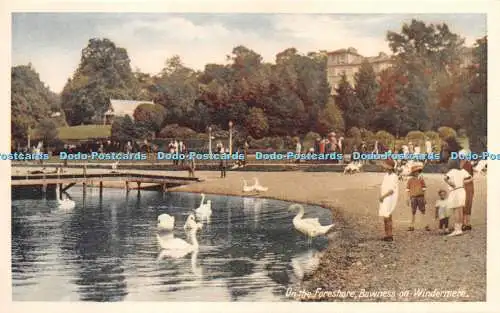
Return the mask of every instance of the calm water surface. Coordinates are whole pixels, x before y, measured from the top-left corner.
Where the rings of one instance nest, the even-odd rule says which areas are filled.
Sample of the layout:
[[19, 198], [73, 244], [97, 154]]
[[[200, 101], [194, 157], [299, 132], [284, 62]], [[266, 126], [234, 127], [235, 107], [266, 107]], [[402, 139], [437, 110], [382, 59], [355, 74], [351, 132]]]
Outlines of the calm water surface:
[[[304, 267], [310, 267], [317, 258], [311, 254], [326, 247], [327, 238], [316, 238], [310, 246], [303, 236], [294, 230], [292, 223], [294, 213], [288, 212], [289, 203], [271, 200], [206, 195], [212, 201], [212, 219], [197, 235], [200, 246], [199, 251], [178, 259], [168, 258], [157, 259], [161, 252], [156, 229], [158, 214], [167, 213], [176, 216], [175, 237], [186, 238], [183, 226], [188, 214], [200, 204], [201, 195], [185, 193], [168, 193], [164, 195], [155, 191], [130, 192], [127, 196], [124, 190], [106, 189], [101, 200], [96, 189], [90, 189], [84, 199], [82, 189], [74, 187], [68, 192], [77, 205], [73, 210], [60, 210], [55, 199], [28, 199], [30, 192], [16, 196], [12, 203], [12, 258], [13, 300], [54, 301], [286, 301], [285, 289], [300, 280]], [[305, 216], [319, 217], [322, 224], [332, 223], [330, 211], [308, 205]]]

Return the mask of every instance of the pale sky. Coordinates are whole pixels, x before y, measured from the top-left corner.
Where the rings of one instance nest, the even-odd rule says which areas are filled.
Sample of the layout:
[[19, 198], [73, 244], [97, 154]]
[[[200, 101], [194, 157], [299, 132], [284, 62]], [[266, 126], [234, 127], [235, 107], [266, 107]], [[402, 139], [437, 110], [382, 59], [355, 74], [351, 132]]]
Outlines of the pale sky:
[[60, 92], [67, 80], [76, 69], [80, 60], [81, 51], [92, 37], [108, 38], [119, 46], [127, 49], [131, 62], [132, 69], [138, 68], [145, 72], [155, 74], [161, 70], [167, 57], [178, 54], [185, 65], [202, 71], [206, 63], [225, 63], [225, 55], [229, 54], [234, 46], [243, 45], [262, 55], [265, 61], [273, 61], [276, 54], [290, 47], [295, 47], [302, 53], [321, 50], [334, 50], [342, 48], [353, 47], [364, 56], [375, 55], [382, 51], [390, 52], [385, 37], [387, 30], [400, 31], [402, 24], [414, 18], [434, 23], [446, 22], [453, 32], [457, 33], [466, 39], [466, 44], [472, 45], [476, 38], [486, 35], [486, 14], [304, 14], [216, 14], [212, 13], [200, 14], [188, 13], [184, 14], [160, 13], [12, 13], [12, 65], [27, 64], [31, 62], [43, 81], [55, 92]]

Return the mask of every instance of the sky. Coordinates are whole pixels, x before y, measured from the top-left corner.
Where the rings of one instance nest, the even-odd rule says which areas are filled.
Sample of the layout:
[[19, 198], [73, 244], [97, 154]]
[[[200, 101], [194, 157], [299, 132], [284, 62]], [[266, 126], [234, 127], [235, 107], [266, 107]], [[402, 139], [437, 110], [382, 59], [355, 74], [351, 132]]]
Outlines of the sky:
[[243, 45], [262, 55], [265, 61], [273, 62], [276, 54], [293, 46], [302, 53], [321, 50], [331, 51], [354, 46], [361, 55], [370, 56], [383, 52], [390, 53], [385, 37], [388, 30], [400, 32], [402, 24], [414, 18], [430, 23], [447, 23], [451, 30], [465, 38], [467, 45], [472, 45], [476, 38], [486, 35], [486, 14], [480, 14], [226, 14], [208, 13], [204, 14], [142, 13], [12, 13], [12, 66], [31, 63], [39, 74], [41, 79], [53, 92], [60, 92], [79, 64], [82, 49], [86, 46], [90, 38], [108, 38], [128, 51], [132, 69], [139, 69], [144, 72], [155, 74], [162, 69], [166, 59], [174, 55], [179, 55], [186, 66], [202, 70], [207, 63], [225, 63], [226, 57], [235, 46]]

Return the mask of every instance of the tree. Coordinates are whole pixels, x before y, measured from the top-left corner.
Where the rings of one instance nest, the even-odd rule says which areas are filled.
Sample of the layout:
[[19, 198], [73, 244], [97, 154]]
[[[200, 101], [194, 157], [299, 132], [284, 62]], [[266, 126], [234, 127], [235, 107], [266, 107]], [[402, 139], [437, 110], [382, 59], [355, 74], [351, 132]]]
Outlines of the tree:
[[454, 103], [454, 111], [456, 118], [457, 124], [464, 128], [469, 135], [472, 144], [471, 149], [475, 151], [482, 151], [486, 150], [487, 123], [487, 37], [477, 40], [474, 52], [473, 64], [464, 77], [460, 95]]
[[180, 57], [176, 55], [166, 60], [165, 66], [156, 81], [158, 89], [158, 95], [155, 102], [165, 107], [166, 111], [166, 118], [165, 123], [177, 123], [182, 126], [191, 126], [193, 115], [192, 111], [195, 104], [199, 98], [199, 89], [198, 74], [193, 70], [183, 65]]
[[326, 106], [321, 112], [318, 117], [318, 121], [316, 126], [316, 130], [320, 135], [325, 135], [333, 130], [344, 130], [345, 128], [344, 120], [342, 114], [342, 112], [335, 103], [333, 99], [331, 99]]
[[47, 119], [42, 120], [37, 126], [35, 130], [39, 138], [44, 142], [45, 146], [49, 146], [55, 143], [58, 138], [58, 133], [57, 126], [54, 121], [50, 120], [52, 119], [47, 118]]
[[123, 117], [119, 117], [114, 119], [111, 129], [111, 137], [115, 140], [121, 142], [126, 142], [134, 140], [138, 138], [137, 133], [136, 126], [132, 119], [128, 114]]
[[398, 118], [402, 118], [396, 132], [406, 132], [413, 129], [425, 130], [437, 125], [430, 125], [429, 120], [429, 112], [436, 112], [437, 92], [442, 77], [459, 66], [460, 60], [460, 52], [463, 46], [464, 40], [452, 32], [446, 24], [435, 25], [431, 24], [427, 25], [423, 22], [414, 19], [408, 24], [404, 24], [399, 33], [388, 31], [387, 38], [391, 49], [395, 56], [396, 72], [403, 77], [409, 78], [407, 82], [399, 82], [396, 87], [398, 101], [401, 106], [401, 114]]
[[100, 120], [108, 109], [110, 104], [109, 98], [128, 99], [137, 99], [141, 91], [136, 78], [132, 72], [130, 65], [130, 61], [127, 52], [124, 48], [118, 47], [108, 39], [102, 39], [94, 38], [89, 40], [88, 45], [82, 50], [80, 63], [73, 77], [69, 79], [64, 88], [62, 94], [62, 100], [63, 106], [69, 125], [87, 124], [92, 123], [95, 119]]
[[355, 75], [355, 83], [354, 87], [355, 93], [360, 102], [365, 112], [366, 116], [363, 117], [363, 120], [367, 121], [366, 126], [369, 125], [368, 121], [370, 121], [374, 115], [377, 104], [377, 98], [379, 91], [379, 85], [377, 81], [377, 77], [375, 72], [371, 64], [366, 60], [364, 60], [360, 67], [359, 71]]
[[263, 137], [267, 134], [269, 127], [267, 119], [262, 109], [258, 108], [251, 108], [249, 111], [249, 115], [247, 121], [247, 128], [250, 134], [254, 138], [259, 139]]
[[52, 111], [58, 111], [59, 105], [59, 100], [56, 94], [49, 90], [40, 79], [39, 75], [31, 65], [32, 64], [16, 66], [11, 68], [11, 134], [13, 141], [18, 143], [22, 142], [26, 142], [29, 127], [34, 127], [42, 120], [49, 117]]
[[153, 132], [155, 133], [159, 131], [165, 118], [166, 111], [165, 108], [160, 105], [156, 104], [148, 103], [142, 103], [137, 106], [133, 114], [135, 122], [143, 125], [148, 132]]
[[349, 129], [354, 126], [359, 127], [365, 127], [366, 121], [364, 120], [366, 112], [365, 109], [357, 97], [355, 91], [347, 80], [345, 74], [343, 74], [340, 82], [338, 87], [336, 91], [335, 100], [336, 105], [343, 111], [343, 115], [346, 129]]

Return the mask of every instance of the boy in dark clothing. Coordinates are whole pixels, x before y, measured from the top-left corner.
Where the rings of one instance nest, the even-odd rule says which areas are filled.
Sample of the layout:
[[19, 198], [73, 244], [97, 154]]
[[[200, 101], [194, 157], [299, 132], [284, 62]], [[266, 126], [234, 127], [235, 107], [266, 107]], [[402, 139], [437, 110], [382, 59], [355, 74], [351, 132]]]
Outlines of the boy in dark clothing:
[[[408, 231], [414, 231], [415, 218], [418, 209], [425, 216], [425, 205], [426, 207], [425, 194], [426, 186], [422, 176], [420, 175], [423, 169], [421, 165], [416, 165], [411, 168], [411, 176], [408, 181], [406, 190], [408, 194], [408, 205], [411, 206], [412, 212], [412, 218], [411, 225], [408, 229]], [[430, 229], [428, 225], [426, 225], [425, 230], [429, 231]]]

